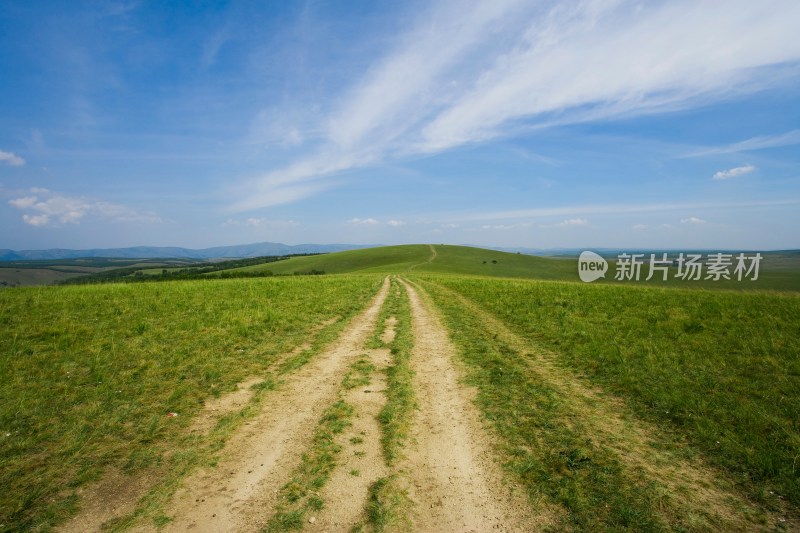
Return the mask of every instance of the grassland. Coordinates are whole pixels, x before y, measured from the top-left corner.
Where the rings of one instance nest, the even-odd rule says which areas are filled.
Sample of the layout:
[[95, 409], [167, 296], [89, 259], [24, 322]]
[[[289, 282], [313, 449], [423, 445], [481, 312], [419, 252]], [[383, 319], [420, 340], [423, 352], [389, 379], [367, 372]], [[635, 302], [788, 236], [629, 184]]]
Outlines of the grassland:
[[[677, 524], [694, 530], [698, 524], [682, 523], [680, 512], [663, 524], [658, 507], [666, 505], [646, 479], [623, 469], [625, 459], [596, 446], [589, 431], [575, 431], [581, 417], [567, 408], [563, 393], [548, 380], [531, 374], [530, 365], [555, 364], [579, 380], [623, 400], [635, 415], [659, 427], [658, 445], [683, 456], [699, 456], [730, 476], [750, 500], [767, 509], [780, 509], [786, 501], [796, 510], [800, 504], [798, 469], [800, 440], [800, 298], [792, 294], [757, 294], [620, 286], [549, 283], [442, 276], [421, 278], [446, 316], [479, 388], [484, 411], [507, 439], [513, 467], [535, 493], [541, 491], [568, 507], [571, 521], [582, 529], [631, 528], [647, 531]], [[515, 347], [503, 343], [480, 313], [496, 318], [524, 340]], [[700, 529], [725, 527], [713, 522]]]
[[[209, 398], [225, 395], [250, 376], [265, 377], [255, 401], [268, 397], [270, 386], [312, 360], [372, 298], [386, 273], [411, 280], [442, 316], [484, 418], [495, 435], [509, 476], [526, 487], [532, 506], [553, 506], [552, 530], [708, 531], [758, 529], [790, 530], [800, 523], [800, 296], [791, 290], [710, 290], [696, 285], [559, 281], [577, 279], [576, 260], [542, 258], [456, 246], [422, 245], [390, 247], [294, 258], [236, 269], [247, 274], [270, 271], [276, 276], [257, 279], [214, 279], [215, 271], [198, 280], [0, 290], [0, 487], [0, 531], [47, 529], [76, 512], [80, 489], [112, 468], [128, 473], [157, 471], [164, 481], [149, 495], [142, 512], [161, 526], [169, 522], [163, 507], [183, 477], [199, 464], [211, 464], [229, 436], [260, 408], [257, 404], [223, 419], [207, 436], [187, 432]], [[367, 348], [392, 350], [386, 374], [386, 403], [380, 414], [382, 455], [389, 470], [372, 484], [362, 528], [377, 531], [389, 524], [407, 524], [409, 506], [402, 472], [394, 471], [410, 443], [409, 428], [415, 415], [414, 366], [410, 304], [402, 284], [394, 279]], [[297, 486], [287, 484], [279, 497], [284, 506], [267, 527], [278, 530], [304, 525], [298, 519], [325, 506], [313, 491], [338, 466], [336, 436], [358, 413], [332, 403], [296, 472]], [[794, 289], [799, 274], [791, 253], [764, 271], [765, 287]], [[374, 370], [359, 359], [341, 386], [346, 389]], [[396, 336], [384, 342], [380, 334], [391, 317]], [[324, 276], [296, 276], [313, 271], [326, 271]], [[304, 342], [307, 349], [285, 356]], [[123, 531], [131, 521], [113, 525]]]
[[[178, 459], [168, 451], [173, 447], [192, 449], [182, 431], [208, 398], [230, 390], [247, 376], [265, 374], [278, 355], [311, 338], [315, 326], [336, 317], [344, 320], [362, 307], [381, 281], [376, 277], [306, 278], [196, 281], [164, 284], [118, 284], [94, 286], [19, 289], [0, 292], [0, 433], [0, 518], [0, 530], [22, 530], [48, 526], [71, 513], [76, 501], [75, 490], [112, 464], [129, 472]], [[329, 340], [341, 326], [341, 319], [321, 333]], [[166, 417], [171, 411], [180, 414], [175, 418]], [[181, 460], [194, 461], [187, 453]]]

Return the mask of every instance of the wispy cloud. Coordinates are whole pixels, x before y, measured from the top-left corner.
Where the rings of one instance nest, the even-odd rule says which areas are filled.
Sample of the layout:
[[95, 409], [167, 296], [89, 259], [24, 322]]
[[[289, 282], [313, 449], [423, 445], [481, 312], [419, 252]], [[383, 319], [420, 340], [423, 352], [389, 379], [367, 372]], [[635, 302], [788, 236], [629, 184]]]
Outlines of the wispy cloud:
[[13, 153], [0, 150], [0, 163], [4, 163], [8, 164], [12, 166], [21, 166], [25, 164], [25, 160], [18, 156]]
[[405, 225], [407, 223], [403, 222], [405, 221], [392, 219], [387, 222], [388, 225], [392, 227], [400, 227]]
[[[418, 22], [398, 38], [395, 50], [374, 62], [367, 74], [350, 88], [322, 121], [322, 139], [289, 165], [266, 173], [246, 186], [245, 198], [232, 208], [241, 211], [297, 200], [321, 190], [321, 178], [394, 158], [436, 153], [466, 144], [483, 142], [530, 128], [674, 110], [725, 97], [735, 91], [754, 91], [768, 86], [783, 73], [782, 66], [800, 60], [800, 44], [793, 21], [800, 18], [800, 3], [789, 0], [758, 2], [735, 0], [722, 5], [684, 0], [666, 3], [643, 3], [632, 0], [585, 0], [573, 3], [531, 3], [520, 0], [441, 2], [419, 17]], [[793, 142], [793, 133], [779, 142]], [[762, 145], [778, 139], [763, 139]]]
[[540, 224], [539, 227], [544, 229], [553, 228], [566, 228], [571, 227], [584, 226], [588, 225], [588, 220], [581, 218], [569, 218], [557, 223], [549, 224]]
[[725, 154], [759, 150], [776, 147], [789, 146], [800, 144], [800, 129], [796, 129], [785, 133], [776, 135], [757, 136], [746, 140], [724, 146], [705, 148], [691, 152], [683, 157], [697, 157], [701, 156]]
[[135, 222], [156, 223], [164, 221], [154, 213], [142, 213], [127, 206], [107, 202], [91, 198], [70, 196], [39, 188], [30, 189], [31, 195], [10, 200], [9, 204], [24, 212], [22, 216], [23, 221], [31, 225], [40, 227], [49, 226], [60, 226], [66, 224], [79, 224], [87, 215], [92, 215], [118, 222]]
[[750, 173], [756, 170], [756, 167], [750, 164], [746, 165], [732, 168], [716, 172], [712, 177], [712, 179], [717, 180], [726, 180], [738, 176]]
[[694, 211], [708, 209], [740, 209], [791, 206], [800, 205], [800, 198], [793, 199], [740, 202], [698, 202], [647, 204], [606, 204], [563, 206], [484, 212], [472, 212], [459, 215], [451, 213], [441, 216], [448, 221], [457, 220], [461, 222], [474, 221], [509, 220], [524, 218], [551, 217], [565, 216], [580, 219], [591, 215], [645, 213], [656, 213], [678, 211]]

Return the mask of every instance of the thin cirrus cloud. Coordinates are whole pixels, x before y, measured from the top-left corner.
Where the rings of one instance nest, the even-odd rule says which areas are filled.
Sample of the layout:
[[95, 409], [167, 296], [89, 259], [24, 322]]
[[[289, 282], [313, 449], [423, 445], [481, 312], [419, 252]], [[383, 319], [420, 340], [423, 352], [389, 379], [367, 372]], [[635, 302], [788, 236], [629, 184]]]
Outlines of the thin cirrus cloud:
[[86, 217], [92, 215], [117, 222], [133, 222], [158, 223], [164, 221], [154, 213], [142, 213], [126, 206], [84, 197], [80, 197], [65, 195], [42, 188], [34, 188], [29, 191], [31, 194], [10, 200], [9, 204], [23, 212], [22, 219], [26, 224], [38, 227], [55, 227], [67, 224], [78, 224]]
[[5, 163], [12, 166], [22, 166], [25, 164], [25, 160], [21, 157], [11, 152], [0, 150], [0, 163]]
[[795, 145], [800, 144], [800, 129], [796, 129], [781, 134], [773, 135], [756, 136], [742, 141], [722, 146], [706, 148], [693, 151], [682, 157], [694, 157], [735, 153]]
[[[631, 0], [533, 3], [516, 0], [492, 2], [439, 2], [398, 38], [394, 50], [376, 60], [361, 79], [343, 91], [329, 114], [320, 118], [321, 139], [286, 166], [274, 169], [244, 185], [240, 200], [232, 204], [231, 211], [244, 211], [298, 200], [323, 190], [326, 176], [396, 158], [425, 155], [514, 134], [523, 129], [683, 109], [734, 94], [768, 88], [773, 78], [778, 84], [786, 66], [800, 61], [800, 40], [796, 39], [794, 20], [800, 19], [800, 3], [787, 0], [756, 2], [697, 3], [687, 0], [665, 3], [642, 3]], [[794, 132], [786, 138], [763, 141], [794, 143]]]
[[[472, 221], [485, 221], [545, 217], [558, 217], [563, 216], [570, 217], [561, 222], [587, 220], [583, 217], [591, 215], [611, 215], [645, 213], [665, 213], [677, 211], [690, 211], [713, 209], [760, 209], [793, 206], [800, 205], [800, 198], [779, 200], [730, 202], [688, 202], [649, 204], [604, 204], [545, 207], [500, 211], [474, 212], [459, 214], [446, 214], [447, 220], [457, 220], [461, 222]], [[583, 225], [579, 222], [573, 222], [572, 225]]]
[[746, 165], [732, 168], [716, 172], [712, 177], [712, 179], [717, 180], [725, 180], [733, 178], [742, 175], [750, 173], [756, 170], [756, 166], [749, 164]]

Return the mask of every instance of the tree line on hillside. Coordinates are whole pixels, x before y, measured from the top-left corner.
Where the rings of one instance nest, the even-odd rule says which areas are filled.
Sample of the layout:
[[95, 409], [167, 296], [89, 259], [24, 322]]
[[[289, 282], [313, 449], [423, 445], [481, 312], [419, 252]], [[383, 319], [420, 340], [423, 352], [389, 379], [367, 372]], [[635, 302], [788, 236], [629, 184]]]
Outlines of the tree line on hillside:
[[[65, 280], [57, 283], [61, 285], [73, 285], [118, 282], [139, 282], [208, 279], [207, 274], [219, 272], [212, 277], [221, 279], [268, 277], [275, 275], [271, 270], [250, 271], [237, 271], [233, 269], [281, 261], [292, 257], [316, 255], [320, 254], [294, 254], [281, 256], [267, 256], [210, 263], [201, 263], [192, 267], [176, 269], [162, 269], [161, 273], [145, 274], [140, 267], [121, 268]], [[324, 271], [316, 270], [311, 270], [307, 272], [294, 272], [294, 275], [315, 275], [324, 274]]]

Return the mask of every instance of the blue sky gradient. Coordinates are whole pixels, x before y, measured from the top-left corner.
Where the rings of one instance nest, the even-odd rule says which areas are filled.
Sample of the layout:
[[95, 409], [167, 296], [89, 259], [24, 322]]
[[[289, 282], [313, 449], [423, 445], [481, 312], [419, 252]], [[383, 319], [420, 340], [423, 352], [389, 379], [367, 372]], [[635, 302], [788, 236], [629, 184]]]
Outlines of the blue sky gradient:
[[436, 242], [492, 246], [800, 249], [800, 3], [793, 0], [669, 1], [590, 0], [567, 2], [500, 0], [433, 2], [3, 2], [0, 13], [0, 248], [25, 249], [168, 245], [200, 247], [263, 241], [295, 243], [403, 243]]

